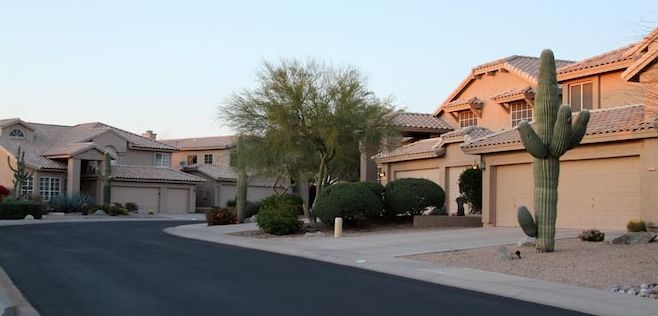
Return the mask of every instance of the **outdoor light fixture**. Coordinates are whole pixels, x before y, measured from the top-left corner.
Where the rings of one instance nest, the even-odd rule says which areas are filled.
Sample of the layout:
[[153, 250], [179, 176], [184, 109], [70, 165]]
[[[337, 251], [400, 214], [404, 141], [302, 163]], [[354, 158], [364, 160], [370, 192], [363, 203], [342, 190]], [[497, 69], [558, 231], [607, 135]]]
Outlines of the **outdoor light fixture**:
[[480, 161], [479, 165], [477, 161], [478, 160], [474, 160], [472, 167], [472, 169], [479, 169], [483, 171], [485, 170], [485, 165], [484, 161]]

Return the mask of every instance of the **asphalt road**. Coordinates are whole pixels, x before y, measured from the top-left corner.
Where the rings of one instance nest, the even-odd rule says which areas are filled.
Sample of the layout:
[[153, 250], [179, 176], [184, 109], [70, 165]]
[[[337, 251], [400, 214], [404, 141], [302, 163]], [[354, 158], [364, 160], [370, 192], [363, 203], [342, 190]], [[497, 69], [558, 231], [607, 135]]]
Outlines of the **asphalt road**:
[[323, 315], [572, 315], [577, 313], [560, 309], [362, 270], [300, 258], [175, 237], [162, 232], [162, 228], [183, 224], [175, 222], [106, 222], [102, 223], [69, 223], [0, 227], [0, 263], [24, 295], [42, 315]]

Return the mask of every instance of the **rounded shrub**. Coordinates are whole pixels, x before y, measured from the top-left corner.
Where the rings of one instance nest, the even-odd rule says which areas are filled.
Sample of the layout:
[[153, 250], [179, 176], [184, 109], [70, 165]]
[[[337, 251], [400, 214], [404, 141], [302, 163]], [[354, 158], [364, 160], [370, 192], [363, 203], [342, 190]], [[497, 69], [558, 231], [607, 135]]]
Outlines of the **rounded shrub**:
[[329, 186], [323, 190], [317, 198], [313, 211], [313, 215], [317, 216], [325, 224], [333, 225], [335, 217], [342, 217], [345, 223], [348, 225], [357, 223], [365, 218], [380, 217], [383, 207], [381, 200], [374, 192], [364, 185], [360, 183], [340, 183]]
[[460, 193], [464, 196], [466, 202], [471, 206], [472, 210], [476, 212], [480, 212], [482, 205], [482, 170], [478, 168], [466, 168], [462, 173], [459, 178], [458, 183]]
[[646, 232], [647, 230], [646, 224], [644, 221], [637, 219], [633, 219], [628, 222], [626, 227], [628, 232]]
[[381, 198], [383, 195], [384, 191], [384, 187], [381, 183], [375, 182], [358, 182], [357, 184], [364, 186], [370, 190], [374, 193], [379, 197]]
[[208, 226], [222, 225], [237, 224], [237, 217], [235, 209], [228, 207], [224, 208], [218, 207], [220, 208], [214, 208], [206, 212], [206, 219]]
[[301, 228], [301, 223], [298, 218], [298, 211], [297, 206], [292, 200], [274, 195], [265, 199], [260, 202], [260, 207], [257, 218], [257, 223], [260, 229], [267, 233], [277, 235], [283, 235], [295, 233]]
[[429, 207], [442, 207], [445, 200], [445, 192], [439, 185], [432, 181], [426, 179], [408, 178], [403, 178], [388, 183], [385, 188], [384, 199], [384, 203], [385, 213], [392, 216], [397, 215], [418, 215], [424, 210]]

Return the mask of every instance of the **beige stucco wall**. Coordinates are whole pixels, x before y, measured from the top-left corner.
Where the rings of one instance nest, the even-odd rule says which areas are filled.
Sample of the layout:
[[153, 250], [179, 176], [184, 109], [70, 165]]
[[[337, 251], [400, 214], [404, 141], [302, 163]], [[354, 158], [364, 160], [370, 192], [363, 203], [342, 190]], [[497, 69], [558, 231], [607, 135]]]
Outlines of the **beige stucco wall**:
[[591, 81], [593, 84], [593, 108], [596, 109], [617, 107], [625, 105], [639, 104], [644, 102], [644, 98], [642, 86], [637, 83], [624, 81], [621, 77], [623, 70], [621, 70], [574, 79], [562, 81], [563, 97], [563, 104], [569, 104], [569, 86], [573, 84]]
[[[503, 106], [490, 100], [491, 97], [505, 91], [516, 88], [524, 88], [532, 84], [530, 82], [510, 72], [506, 72], [496, 71], [494, 75], [483, 75], [478, 79], [474, 80], [457, 95], [454, 99], [468, 99], [476, 97], [484, 102], [481, 115], [478, 119], [478, 125], [496, 131], [506, 130], [512, 127], [510, 112]], [[452, 114], [443, 112], [438, 116], [454, 127], [458, 127], [459, 123]]]
[[[0, 185], [1, 185], [13, 191], [13, 173], [7, 164], [7, 160], [10, 155], [6, 152], [0, 148]], [[12, 154], [11, 159], [12, 166], [16, 166], [16, 161]]]
[[178, 170], [181, 167], [180, 162], [182, 161], [187, 162], [188, 155], [197, 155], [197, 163], [202, 164], [204, 163], [204, 155], [209, 154], [213, 154], [213, 165], [223, 165], [228, 166], [230, 163], [230, 149], [223, 149], [219, 150], [210, 150], [188, 151], [179, 151], [172, 153], [171, 168]]

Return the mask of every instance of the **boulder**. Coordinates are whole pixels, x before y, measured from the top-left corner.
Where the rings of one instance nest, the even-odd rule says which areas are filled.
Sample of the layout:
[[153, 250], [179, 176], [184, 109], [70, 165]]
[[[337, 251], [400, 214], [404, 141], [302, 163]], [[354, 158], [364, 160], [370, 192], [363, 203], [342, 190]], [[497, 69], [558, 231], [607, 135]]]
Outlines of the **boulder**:
[[255, 223], [257, 220], [257, 215], [254, 215], [248, 218], [245, 218], [244, 223]]
[[96, 210], [98, 211], [94, 212], [94, 215], [106, 215], [106, 213], [102, 210]]
[[505, 245], [501, 245], [496, 248], [496, 258], [500, 260], [508, 260], [512, 259], [512, 257], [508, 251], [506, 246]]
[[517, 243], [518, 246], [529, 247], [535, 247], [536, 238], [532, 237], [525, 236], [521, 238]]
[[651, 242], [655, 240], [658, 235], [652, 232], [632, 232], [620, 236], [616, 238], [611, 241], [612, 244], [642, 244]]
[[34, 220], [34, 216], [30, 214], [29, 214], [27, 215], [26, 215], [24, 219], [27, 220]]

